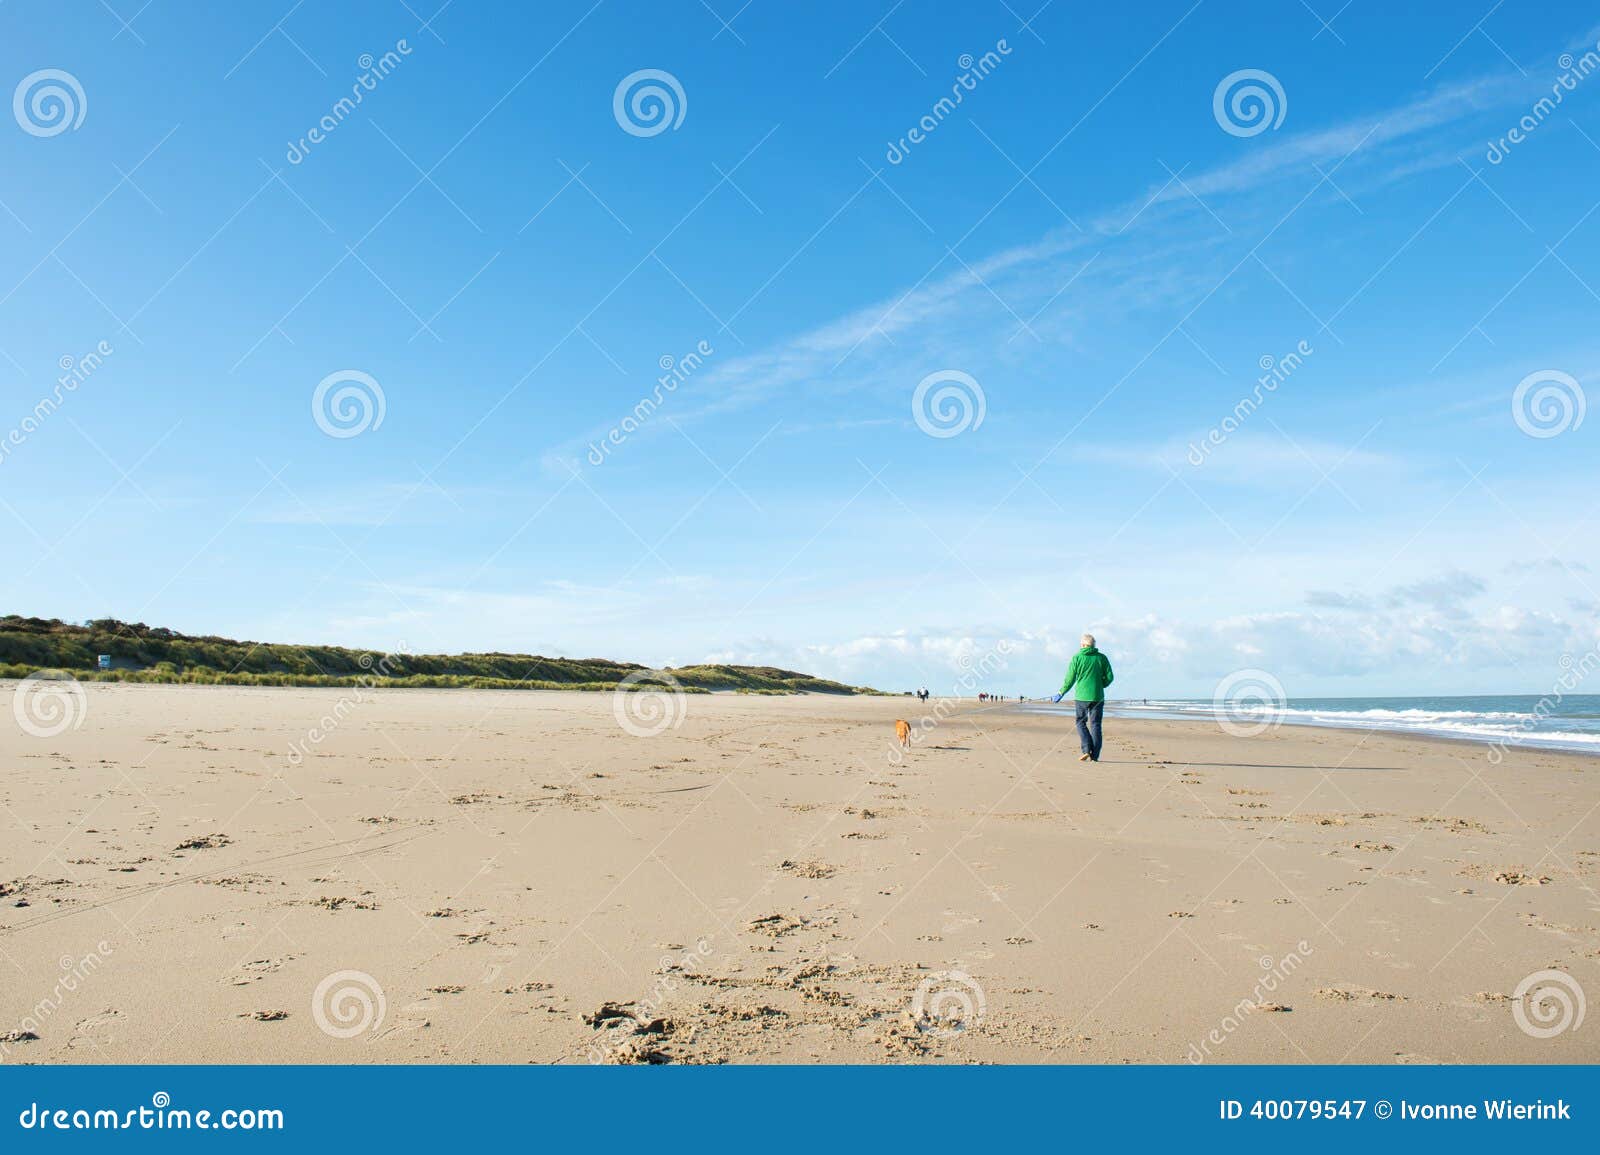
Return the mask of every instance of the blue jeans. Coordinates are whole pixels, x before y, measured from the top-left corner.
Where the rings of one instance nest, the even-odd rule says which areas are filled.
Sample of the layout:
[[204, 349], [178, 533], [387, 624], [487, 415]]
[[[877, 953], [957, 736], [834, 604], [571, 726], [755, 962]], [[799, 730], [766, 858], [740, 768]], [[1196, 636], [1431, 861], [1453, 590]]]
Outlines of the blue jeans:
[[1104, 706], [1104, 700], [1092, 702], [1075, 701], [1076, 724], [1080, 740], [1081, 752], [1090, 756], [1093, 761], [1099, 761], [1102, 745], [1102, 721]]

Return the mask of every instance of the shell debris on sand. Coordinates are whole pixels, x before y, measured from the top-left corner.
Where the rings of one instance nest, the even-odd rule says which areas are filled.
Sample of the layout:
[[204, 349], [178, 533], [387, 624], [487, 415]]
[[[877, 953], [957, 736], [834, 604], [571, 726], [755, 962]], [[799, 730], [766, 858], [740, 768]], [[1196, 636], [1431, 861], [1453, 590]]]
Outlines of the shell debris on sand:
[[824, 879], [832, 877], [837, 871], [836, 867], [817, 861], [796, 861], [785, 859], [779, 864], [779, 869], [787, 873], [800, 877], [811, 879]]
[[178, 851], [221, 848], [231, 844], [232, 840], [228, 835], [221, 833], [212, 833], [207, 835], [192, 837], [180, 843], [174, 850]]

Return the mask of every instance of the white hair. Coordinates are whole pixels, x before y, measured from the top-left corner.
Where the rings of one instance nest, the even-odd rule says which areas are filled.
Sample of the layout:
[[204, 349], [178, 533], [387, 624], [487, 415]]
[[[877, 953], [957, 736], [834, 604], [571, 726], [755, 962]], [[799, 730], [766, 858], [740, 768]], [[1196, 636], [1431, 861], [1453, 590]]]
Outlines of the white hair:
[[1095, 646], [1096, 642], [1094, 636], [1088, 633], [1084, 633], [1081, 637], [1081, 645], [1089, 647]]

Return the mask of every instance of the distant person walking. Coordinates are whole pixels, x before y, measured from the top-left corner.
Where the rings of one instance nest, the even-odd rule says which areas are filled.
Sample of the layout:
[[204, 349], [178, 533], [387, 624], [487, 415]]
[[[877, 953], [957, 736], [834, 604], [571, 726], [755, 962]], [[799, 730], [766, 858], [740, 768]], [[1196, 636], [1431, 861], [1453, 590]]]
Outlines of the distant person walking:
[[1096, 648], [1095, 638], [1086, 632], [1081, 639], [1081, 647], [1069, 665], [1061, 692], [1054, 696], [1053, 701], [1059, 703], [1068, 692], [1074, 693], [1076, 723], [1081, 747], [1080, 761], [1099, 761], [1102, 745], [1102, 725], [1106, 687], [1112, 684], [1114, 677], [1110, 660]]

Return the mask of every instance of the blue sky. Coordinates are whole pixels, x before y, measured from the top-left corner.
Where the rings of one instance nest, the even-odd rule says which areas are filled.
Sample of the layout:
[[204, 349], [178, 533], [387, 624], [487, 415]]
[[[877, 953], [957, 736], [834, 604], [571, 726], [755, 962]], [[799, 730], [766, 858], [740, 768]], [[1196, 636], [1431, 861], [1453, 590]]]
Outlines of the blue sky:
[[[1084, 627], [1101, 635], [1129, 696], [1206, 695], [1231, 670], [1265, 669], [1292, 695], [1547, 691], [1570, 655], [1600, 644], [1600, 551], [1592, 501], [1600, 417], [1576, 420], [1600, 372], [1600, 57], [1592, 8], [1345, 4], [865, 4], [488, 4], [74, 2], [0, 3], [0, 72], [9, 91], [46, 68], [71, 75], [69, 126], [24, 102], [0, 128], [0, 523], [8, 547], [0, 600], [7, 611], [72, 619], [110, 615], [204, 633], [418, 651], [498, 649], [679, 664], [709, 659], [772, 663], [881, 686], [954, 689], [962, 667], [1005, 642], [1007, 667], [986, 684], [1009, 693], [1050, 691]], [[312, 414], [318, 383], [349, 370], [382, 390], [382, 422], [330, 437]], [[984, 416], [951, 437], [925, 433], [912, 408], [919, 381], [948, 370]], [[624, 128], [613, 102], [623, 78], [646, 68], [671, 75], [682, 120]], [[1218, 84], [1247, 68], [1273, 79], [1271, 126], [1216, 112]], [[105, 343], [110, 352], [39, 418], [62, 370]], [[661, 361], [704, 349], [680, 384], [660, 389]], [[1263, 391], [1263, 358], [1292, 368]]]

